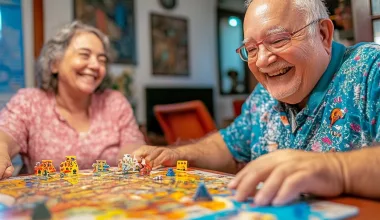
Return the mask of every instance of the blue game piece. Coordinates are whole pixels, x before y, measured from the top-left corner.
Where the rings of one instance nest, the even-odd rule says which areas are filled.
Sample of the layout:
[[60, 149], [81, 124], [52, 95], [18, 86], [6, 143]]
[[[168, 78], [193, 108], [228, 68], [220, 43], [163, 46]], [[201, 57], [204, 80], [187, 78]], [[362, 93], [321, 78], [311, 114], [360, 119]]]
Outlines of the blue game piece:
[[172, 168], [168, 168], [166, 175], [167, 176], [175, 176], [175, 174]]
[[193, 198], [194, 201], [211, 201], [213, 200], [207, 189], [204, 184], [205, 183], [199, 183], [198, 186], [197, 190]]

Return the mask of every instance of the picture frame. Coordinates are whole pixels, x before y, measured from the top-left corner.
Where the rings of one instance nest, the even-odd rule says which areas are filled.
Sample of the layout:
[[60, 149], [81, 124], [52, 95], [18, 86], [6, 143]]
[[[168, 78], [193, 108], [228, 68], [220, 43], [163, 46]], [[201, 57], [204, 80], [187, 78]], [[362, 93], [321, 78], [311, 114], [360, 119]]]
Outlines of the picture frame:
[[152, 73], [156, 76], [189, 76], [189, 50], [188, 27], [188, 21], [184, 18], [168, 16], [152, 13], [151, 14], [151, 29], [152, 63]]
[[74, 10], [74, 19], [81, 21], [86, 24], [96, 27], [109, 37], [111, 46], [111, 59], [112, 63], [129, 64], [137, 64], [136, 55], [136, 44], [135, 21], [134, 0], [73, 0]]

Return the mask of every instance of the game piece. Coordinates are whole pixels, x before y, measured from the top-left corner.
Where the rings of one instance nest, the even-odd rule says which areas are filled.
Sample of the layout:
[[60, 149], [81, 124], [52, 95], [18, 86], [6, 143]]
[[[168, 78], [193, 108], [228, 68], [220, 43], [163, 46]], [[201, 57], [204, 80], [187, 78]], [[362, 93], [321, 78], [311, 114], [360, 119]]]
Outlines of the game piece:
[[37, 176], [41, 176], [41, 178], [46, 180], [50, 178], [51, 178], [51, 173], [55, 173], [56, 171], [55, 167], [53, 165], [52, 160], [42, 160], [42, 162], [37, 162], [34, 168], [35, 173]]
[[41, 172], [39, 168], [40, 168], [40, 162], [36, 162], [36, 165], [34, 167], [34, 171], [35, 175], [39, 175], [40, 173], [38, 172]]
[[49, 210], [46, 206], [45, 203], [38, 203], [35, 207], [33, 211], [32, 218], [32, 220], [46, 220], [51, 219], [51, 214]]
[[79, 171], [79, 168], [76, 160], [76, 156], [66, 156], [66, 160], [60, 164], [60, 177], [62, 178], [68, 176], [77, 175]]
[[123, 158], [120, 160], [118, 166], [120, 172], [121, 170], [123, 174], [126, 174], [136, 170], [135, 165], [133, 159], [130, 154], [124, 154]]
[[177, 163], [177, 165], [176, 170], [179, 171], [187, 171], [187, 161], [182, 160], [178, 160]]
[[176, 181], [177, 183], [181, 183], [186, 184], [190, 182], [190, 180], [189, 175], [185, 172], [177, 172], [176, 177]]
[[109, 170], [110, 166], [106, 163], [106, 160], [96, 160], [96, 163], [93, 163], [92, 167], [94, 168], [93, 171], [93, 173], [104, 172], [110, 171]]
[[119, 159], [118, 162], [118, 171], [122, 171], [122, 159]]
[[195, 194], [193, 198], [194, 201], [211, 201], [213, 200], [206, 187], [204, 184], [205, 183], [200, 183], [199, 182], [198, 187]]
[[172, 168], [168, 168], [166, 175], [167, 176], [175, 176], [175, 174]]
[[156, 176], [152, 179], [156, 181], [163, 180], [163, 179], [162, 175], [157, 175], [159, 176]]
[[150, 165], [144, 160], [146, 159], [142, 159], [142, 162], [140, 164], [141, 166], [140, 171], [140, 175], [149, 175], [152, 169]]

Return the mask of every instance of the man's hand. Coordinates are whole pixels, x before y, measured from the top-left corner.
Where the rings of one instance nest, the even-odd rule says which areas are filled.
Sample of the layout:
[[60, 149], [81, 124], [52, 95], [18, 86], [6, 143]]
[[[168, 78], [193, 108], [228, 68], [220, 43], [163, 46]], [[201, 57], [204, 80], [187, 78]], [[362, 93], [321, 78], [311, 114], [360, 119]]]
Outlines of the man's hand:
[[13, 175], [14, 168], [12, 164], [9, 156], [8, 155], [6, 156], [1, 155], [0, 158], [0, 179], [4, 179], [8, 178]]
[[146, 145], [141, 147], [132, 153], [137, 159], [143, 158], [148, 161], [150, 165], [152, 168], [156, 167], [160, 165], [167, 166], [175, 166], [177, 161], [181, 159], [179, 153], [175, 148], [162, 147], [148, 146]]
[[[256, 205], [262, 206], [271, 204], [274, 205], [282, 205], [290, 202], [297, 198], [302, 193], [308, 193], [321, 196], [336, 196], [340, 194], [344, 191], [344, 182], [342, 166], [334, 153], [323, 153], [307, 152], [295, 150], [279, 150], [263, 156], [249, 163], [244, 169], [239, 172], [229, 185], [230, 189], [236, 189], [235, 199], [239, 201], [243, 201], [249, 196], [256, 194], [254, 199]], [[260, 182], [264, 182], [263, 187], [256, 193], [256, 187]]]

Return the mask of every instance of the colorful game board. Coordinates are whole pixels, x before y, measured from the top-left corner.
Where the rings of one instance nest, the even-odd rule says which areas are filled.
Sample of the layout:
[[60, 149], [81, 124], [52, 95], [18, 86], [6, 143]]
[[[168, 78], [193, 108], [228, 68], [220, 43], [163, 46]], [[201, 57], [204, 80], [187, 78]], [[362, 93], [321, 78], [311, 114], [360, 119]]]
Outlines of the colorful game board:
[[[36, 218], [67, 219], [117, 219], [134, 218], [157, 219], [175, 219], [179, 218], [190, 219], [242, 219], [246, 218], [253, 219], [308, 219], [312, 216], [316, 219], [324, 219], [320, 204], [316, 213], [308, 203], [302, 202], [282, 207], [255, 207], [251, 201], [239, 203], [231, 199], [232, 192], [226, 188], [227, 184], [233, 177], [191, 169], [184, 171], [175, 171], [175, 176], [166, 176], [167, 169], [152, 171], [150, 175], [141, 175], [136, 173], [124, 174], [116, 168], [110, 168], [109, 172], [104, 172], [99, 175], [95, 175], [89, 170], [80, 170], [77, 177], [68, 177], [60, 178], [59, 173], [53, 174], [47, 179], [34, 175], [16, 177], [0, 181], [0, 219], [27, 219]], [[194, 195], [209, 193], [213, 200], [193, 200]], [[199, 185], [206, 186], [206, 192], [201, 192]]]

